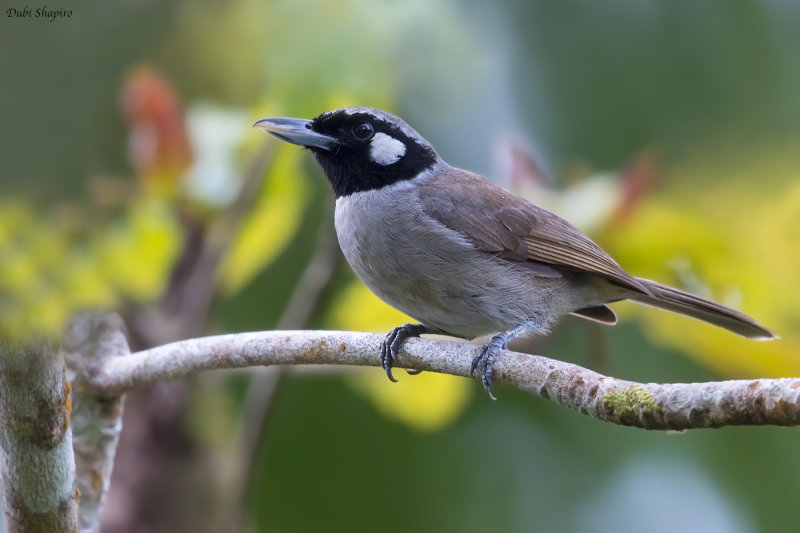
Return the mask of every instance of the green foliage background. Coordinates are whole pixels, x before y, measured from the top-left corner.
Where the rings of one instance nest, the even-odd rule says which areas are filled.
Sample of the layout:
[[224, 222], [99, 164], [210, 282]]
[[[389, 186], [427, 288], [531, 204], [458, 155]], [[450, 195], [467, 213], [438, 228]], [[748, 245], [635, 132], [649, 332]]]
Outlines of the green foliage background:
[[[226, 190], [235, 189], [250, 161], [267, 140], [248, 128], [257, 117], [280, 115], [309, 117], [342, 105], [371, 105], [396, 111], [428, 138], [450, 163], [490, 175], [509, 186], [494, 158], [503, 139], [520, 136], [535, 148], [565, 210], [594, 210], [568, 194], [583, 183], [620, 184], [619, 171], [646, 149], [657, 155], [657, 181], [622, 224], [599, 215], [587, 229], [632, 273], [703, 292], [756, 316], [784, 338], [759, 345], [675, 315], [621, 304], [622, 325], [610, 329], [570, 320], [529, 349], [627, 379], [661, 382], [800, 375], [800, 149], [800, 5], [773, 0], [557, 2], [539, 1], [419, 0], [121, 1], [86, 0], [49, 6], [72, 9], [73, 17], [57, 21], [0, 17], [0, 192], [0, 334], [4, 337], [57, 336], [67, 317], [78, 309], [156, 305], [181, 246], [179, 217], [173, 198], [141, 193], [126, 155], [126, 128], [118, 104], [126, 76], [140, 64], [152, 65], [174, 84], [191, 118], [209, 107], [239, 118], [241, 131], [229, 154], [233, 169]], [[377, 530], [386, 531], [787, 531], [800, 517], [796, 502], [800, 479], [795, 429], [746, 428], [667, 434], [613, 427], [513, 391], [499, 390], [500, 402], [488, 402], [475, 382], [435, 376], [405, 377], [393, 385], [376, 369], [341, 374], [290, 375], [283, 380], [263, 428], [258, 458], [247, 477], [246, 520], [257, 531]], [[265, 174], [265, 187], [224, 259], [207, 333], [275, 327], [330, 215], [331, 194], [309, 156], [293, 146], [279, 146]], [[311, 318], [310, 327], [385, 331], [404, 319], [369, 294], [341, 265]], [[198, 445], [226, 450], [242, 398], [243, 381], [234, 379], [188, 413]], [[183, 186], [197, 209], [213, 219], [223, 211], [187, 180]], [[108, 202], [108, 183], [123, 190], [122, 199]], [[220, 132], [221, 123], [208, 120], [197, 130]]]

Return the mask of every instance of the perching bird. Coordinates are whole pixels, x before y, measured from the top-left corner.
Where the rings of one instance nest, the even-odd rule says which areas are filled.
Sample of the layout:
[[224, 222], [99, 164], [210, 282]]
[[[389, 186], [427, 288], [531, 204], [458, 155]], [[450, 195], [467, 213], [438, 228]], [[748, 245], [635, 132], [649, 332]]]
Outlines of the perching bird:
[[325, 112], [312, 120], [289, 118], [264, 118], [253, 125], [287, 142], [309, 147], [326, 174], [336, 195], [335, 225], [340, 247], [354, 272], [379, 298], [419, 321], [394, 328], [382, 343], [380, 362], [392, 382], [392, 363], [407, 338], [428, 332], [470, 339], [489, 334], [495, 334], [472, 363], [471, 374], [480, 366], [485, 390], [491, 396], [494, 360], [512, 339], [529, 332], [545, 333], [562, 315], [571, 314], [609, 325], [617, 323], [615, 313], [605, 304], [628, 299], [697, 318], [752, 339], [766, 340], [778, 337], [771, 331], [740, 312], [680, 290], [627, 274], [606, 252], [567, 221], [499, 187], [479, 175], [450, 166], [438, 155], [433, 146], [402, 120], [389, 113], [369, 107], [351, 107]]

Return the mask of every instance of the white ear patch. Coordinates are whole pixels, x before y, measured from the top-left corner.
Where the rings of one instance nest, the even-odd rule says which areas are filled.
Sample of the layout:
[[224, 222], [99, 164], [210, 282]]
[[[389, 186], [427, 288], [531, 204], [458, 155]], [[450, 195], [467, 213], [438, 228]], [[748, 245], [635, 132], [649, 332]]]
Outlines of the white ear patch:
[[378, 132], [373, 137], [370, 144], [370, 156], [373, 161], [385, 166], [395, 163], [406, 154], [406, 147], [404, 143], [384, 133]]

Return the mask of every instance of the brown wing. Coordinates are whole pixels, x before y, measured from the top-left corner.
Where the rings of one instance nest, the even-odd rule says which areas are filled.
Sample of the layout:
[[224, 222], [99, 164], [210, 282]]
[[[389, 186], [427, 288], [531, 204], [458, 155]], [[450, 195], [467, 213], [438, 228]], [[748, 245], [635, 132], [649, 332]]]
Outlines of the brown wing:
[[561, 218], [523, 199], [504, 190], [478, 175], [459, 169], [452, 169], [427, 182], [419, 193], [424, 211], [430, 216], [449, 228], [460, 233], [478, 248], [508, 260], [539, 264], [546, 269], [548, 265], [597, 274], [625, 287], [648, 294], [647, 288], [625, 272], [608, 254], [576, 228]]

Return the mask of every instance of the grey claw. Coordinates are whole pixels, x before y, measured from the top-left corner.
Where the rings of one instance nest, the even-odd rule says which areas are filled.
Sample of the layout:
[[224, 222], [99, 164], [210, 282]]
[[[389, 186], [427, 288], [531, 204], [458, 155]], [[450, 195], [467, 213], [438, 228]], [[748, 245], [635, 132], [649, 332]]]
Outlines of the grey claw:
[[486, 344], [483, 348], [480, 354], [474, 357], [472, 360], [469, 373], [470, 377], [474, 376], [476, 370], [478, 366], [484, 358], [488, 347]]
[[491, 380], [486, 378], [486, 375], [482, 380], [485, 392], [491, 400], [495, 401], [498, 399], [492, 394], [491, 387]]
[[392, 373], [392, 367], [393, 357], [391, 353], [391, 345], [388, 336], [383, 342], [381, 346], [381, 352], [380, 359], [381, 367], [384, 369], [389, 380], [393, 382], [397, 382]]
[[473, 359], [470, 368], [470, 376], [474, 375], [475, 370], [480, 366], [483, 374], [481, 380], [485, 392], [493, 401], [497, 398], [492, 394], [491, 389], [494, 378], [494, 372], [493, 367], [496, 354], [501, 350], [505, 349], [504, 339], [495, 336], [488, 344], [484, 346], [480, 354]]

